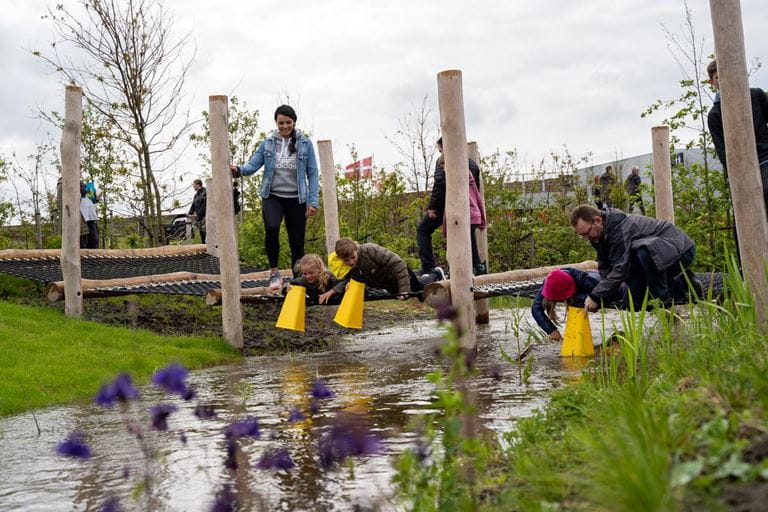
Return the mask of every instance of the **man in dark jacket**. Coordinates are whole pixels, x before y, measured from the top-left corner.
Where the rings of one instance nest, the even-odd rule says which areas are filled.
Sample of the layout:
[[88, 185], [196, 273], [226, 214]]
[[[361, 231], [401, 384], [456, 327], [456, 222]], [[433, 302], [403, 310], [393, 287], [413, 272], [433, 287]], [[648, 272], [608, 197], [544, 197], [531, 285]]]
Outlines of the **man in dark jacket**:
[[689, 269], [695, 257], [695, 245], [688, 235], [669, 222], [638, 215], [628, 215], [620, 210], [611, 208], [601, 211], [589, 205], [580, 205], [573, 210], [570, 219], [571, 225], [579, 236], [589, 240], [597, 253], [598, 270], [602, 278], [585, 301], [585, 308], [591, 312], [597, 311], [601, 302], [609, 302], [616, 299], [622, 282], [626, 283], [636, 308], [641, 304], [647, 290], [651, 298], [660, 299], [665, 305], [686, 300], [687, 284], [685, 273], [692, 284], [697, 295], [701, 297], [701, 287], [694, 275]]
[[[768, 97], [763, 89], [751, 88], [750, 93], [757, 154], [760, 169], [762, 185], [762, 193], [768, 215]], [[708, 125], [718, 157], [725, 171], [726, 179], [729, 180], [726, 165], [726, 151], [722, 118], [722, 114], [719, 90], [714, 99], [714, 103], [708, 114]], [[712, 60], [707, 68], [710, 82], [715, 89], [719, 89], [719, 82], [716, 61]]]
[[199, 230], [202, 244], [206, 242], [206, 228], [205, 221], [207, 197], [205, 187], [200, 179], [193, 180], [193, 188], [196, 192], [189, 210], [188, 215], [194, 215]]
[[[437, 143], [438, 150], [441, 154], [436, 163], [432, 191], [426, 213], [418, 225], [417, 230], [417, 245], [423, 273], [435, 273], [444, 278], [443, 270], [435, 265], [432, 241], [432, 235], [443, 223], [446, 195], [446, 182], [444, 164], [442, 138], [438, 138]], [[474, 160], [468, 159], [468, 165], [478, 187], [480, 187], [480, 168]], [[475, 274], [485, 273], [483, 269], [475, 268]]]
[[613, 171], [613, 166], [609, 165], [605, 167], [605, 172], [601, 174], [599, 179], [602, 196], [602, 203], [605, 208], [613, 206], [613, 201], [611, 195], [616, 180]]
[[638, 205], [641, 214], [645, 216], [645, 210], [642, 196], [640, 171], [639, 167], [634, 166], [631, 171], [625, 182], [625, 188], [629, 198], [628, 207], [629, 213], [633, 212], [634, 205]]

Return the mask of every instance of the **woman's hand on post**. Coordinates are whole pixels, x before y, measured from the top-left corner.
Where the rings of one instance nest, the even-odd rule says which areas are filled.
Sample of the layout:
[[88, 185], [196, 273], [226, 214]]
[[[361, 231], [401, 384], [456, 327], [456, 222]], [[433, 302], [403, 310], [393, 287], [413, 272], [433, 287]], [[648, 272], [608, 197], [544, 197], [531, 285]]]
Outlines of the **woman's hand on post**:
[[311, 206], [307, 206], [306, 209], [306, 216], [308, 217], [312, 216], [316, 213], [317, 209], [316, 207]]
[[232, 165], [230, 165], [230, 170], [233, 177], [238, 177], [240, 176], [240, 172], [238, 166]]

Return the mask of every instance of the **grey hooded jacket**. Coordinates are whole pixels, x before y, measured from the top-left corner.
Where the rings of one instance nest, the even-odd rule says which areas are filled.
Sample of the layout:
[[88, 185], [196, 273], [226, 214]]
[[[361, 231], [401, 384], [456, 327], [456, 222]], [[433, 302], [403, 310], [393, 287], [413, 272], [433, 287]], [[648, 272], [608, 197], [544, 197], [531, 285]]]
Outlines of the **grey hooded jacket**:
[[608, 208], [602, 213], [604, 228], [600, 241], [591, 243], [597, 252], [598, 270], [602, 279], [589, 295], [595, 301], [612, 299], [616, 295], [621, 284], [630, 277], [631, 251], [635, 251], [640, 247], [646, 247], [657, 269], [662, 272], [677, 263], [683, 253], [695, 245], [692, 239], [684, 232], [669, 222], [650, 218], [640, 215], [627, 214], [618, 209]]

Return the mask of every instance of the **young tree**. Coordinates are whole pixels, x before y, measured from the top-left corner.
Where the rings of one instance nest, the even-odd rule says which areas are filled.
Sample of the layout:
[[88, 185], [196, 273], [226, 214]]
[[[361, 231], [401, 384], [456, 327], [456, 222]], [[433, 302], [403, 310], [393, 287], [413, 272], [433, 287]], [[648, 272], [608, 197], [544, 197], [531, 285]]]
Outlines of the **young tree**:
[[427, 94], [425, 95], [419, 107], [413, 106], [413, 111], [406, 113], [399, 121], [399, 127], [394, 138], [386, 137], [388, 141], [397, 151], [404, 160], [397, 165], [403, 173], [407, 183], [416, 192], [429, 191], [432, 177], [436, 152], [436, 141], [439, 131], [438, 121], [433, 118], [433, 110], [429, 103]]
[[165, 239], [161, 219], [163, 208], [162, 188], [157, 175], [162, 169], [160, 161], [189, 129], [188, 114], [182, 107], [182, 92], [191, 59], [187, 54], [189, 35], [176, 37], [172, 30], [174, 20], [159, 0], [79, 0], [85, 11], [82, 19], [59, 3], [46, 17], [53, 22], [58, 38], [51, 45], [51, 53], [32, 52], [59, 73], [68, 81], [80, 85], [93, 108], [110, 121], [122, 139], [136, 155], [140, 177], [137, 185], [141, 195], [143, 213], [151, 244], [164, 243]]

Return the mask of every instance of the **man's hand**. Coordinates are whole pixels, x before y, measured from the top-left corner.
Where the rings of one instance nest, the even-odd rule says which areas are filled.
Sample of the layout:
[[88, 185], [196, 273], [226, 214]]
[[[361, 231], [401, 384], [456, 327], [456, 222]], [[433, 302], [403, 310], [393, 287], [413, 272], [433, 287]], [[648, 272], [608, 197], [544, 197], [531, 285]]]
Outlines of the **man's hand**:
[[556, 329], [549, 334], [549, 338], [553, 341], [561, 341], [562, 339], [561, 333]]
[[316, 207], [311, 206], [307, 206], [306, 209], [306, 216], [309, 217], [313, 216], [316, 213], [317, 209]]
[[428, 209], [427, 212], [428, 217], [432, 219], [437, 219], [436, 210], [432, 209]]
[[601, 306], [590, 297], [586, 297], [584, 308], [587, 312], [592, 313], [597, 312]]

